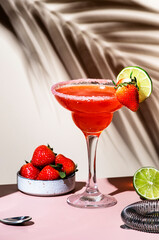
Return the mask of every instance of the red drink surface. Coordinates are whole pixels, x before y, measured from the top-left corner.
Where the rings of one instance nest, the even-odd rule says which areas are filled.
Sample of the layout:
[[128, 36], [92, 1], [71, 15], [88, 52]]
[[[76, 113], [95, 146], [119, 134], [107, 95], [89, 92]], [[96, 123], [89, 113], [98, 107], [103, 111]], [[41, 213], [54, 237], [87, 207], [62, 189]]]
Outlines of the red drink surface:
[[115, 90], [113, 86], [106, 85], [102, 84], [87, 84], [68, 85], [60, 86], [58, 89], [57, 87], [55, 96], [59, 103], [64, 107], [72, 112], [72, 117], [76, 125], [83, 131], [85, 135], [91, 134], [99, 135], [103, 129], [104, 129], [109, 125], [111, 121], [113, 116], [113, 112], [119, 109], [122, 105], [118, 101], [115, 95]]

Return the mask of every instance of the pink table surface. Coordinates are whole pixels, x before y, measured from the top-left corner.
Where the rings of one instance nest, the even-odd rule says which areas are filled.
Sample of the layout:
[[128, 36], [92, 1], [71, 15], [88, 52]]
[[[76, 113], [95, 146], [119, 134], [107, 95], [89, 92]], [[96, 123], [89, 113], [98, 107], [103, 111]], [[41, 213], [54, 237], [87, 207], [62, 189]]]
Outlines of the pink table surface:
[[[104, 239], [111, 240], [122, 239], [127, 240], [159, 240], [159, 234], [146, 233], [133, 230], [127, 230], [120, 227], [123, 223], [120, 216], [122, 209], [130, 204], [140, 200], [133, 188], [132, 181], [132, 177], [124, 177], [120, 178], [98, 179], [99, 189], [104, 193], [108, 193], [116, 197], [118, 203], [112, 207], [100, 209], [82, 209], [73, 207], [67, 204], [66, 200], [69, 194], [53, 197], [37, 197], [24, 194], [17, 190], [16, 185], [0, 185], [0, 218], [15, 216], [28, 215], [32, 216], [32, 221], [22, 226], [11, 226], [0, 223], [0, 240], [45, 240], [91, 240]], [[86, 184], [83, 182], [76, 182], [76, 192], [81, 192]]]

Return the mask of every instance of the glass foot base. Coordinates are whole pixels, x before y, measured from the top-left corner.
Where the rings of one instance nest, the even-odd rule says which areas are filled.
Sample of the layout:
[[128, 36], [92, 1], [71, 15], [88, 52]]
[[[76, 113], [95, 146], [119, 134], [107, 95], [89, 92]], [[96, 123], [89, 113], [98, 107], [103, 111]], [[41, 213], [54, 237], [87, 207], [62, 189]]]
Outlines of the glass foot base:
[[110, 207], [116, 204], [117, 202], [117, 200], [113, 197], [109, 195], [104, 195], [98, 192], [99, 193], [96, 193], [90, 194], [85, 192], [82, 194], [77, 194], [71, 195], [71, 196], [67, 198], [67, 203], [71, 205], [72, 206], [80, 208], [105, 208]]

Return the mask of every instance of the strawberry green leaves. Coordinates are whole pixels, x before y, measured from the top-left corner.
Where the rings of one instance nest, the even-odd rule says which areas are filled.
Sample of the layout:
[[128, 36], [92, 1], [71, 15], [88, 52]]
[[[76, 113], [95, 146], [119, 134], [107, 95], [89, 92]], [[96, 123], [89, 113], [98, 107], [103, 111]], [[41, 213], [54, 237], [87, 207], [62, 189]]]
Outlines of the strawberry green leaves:
[[119, 80], [117, 84], [112, 80], [112, 81], [115, 86], [114, 88], [116, 89], [123, 86], [134, 85], [137, 89], [138, 91], [139, 89], [139, 88], [137, 84], [137, 78], [135, 76], [133, 77], [132, 78], [133, 70], [130, 74], [130, 78], [125, 80], [126, 79], [123, 79]]

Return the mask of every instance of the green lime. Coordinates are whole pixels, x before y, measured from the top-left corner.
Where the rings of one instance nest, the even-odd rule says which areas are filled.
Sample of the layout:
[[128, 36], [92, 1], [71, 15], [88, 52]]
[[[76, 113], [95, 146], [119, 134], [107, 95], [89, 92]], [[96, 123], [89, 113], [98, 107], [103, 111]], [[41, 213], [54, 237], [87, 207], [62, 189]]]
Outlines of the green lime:
[[133, 177], [133, 184], [136, 191], [140, 196], [146, 199], [152, 200], [159, 199], [159, 170], [156, 169], [152, 167], [143, 167], [136, 171]]
[[139, 88], [139, 103], [143, 102], [147, 97], [149, 97], [152, 91], [152, 81], [147, 72], [141, 68], [136, 66], [130, 66], [125, 68], [118, 74], [117, 78], [117, 82], [121, 79], [126, 79], [130, 78], [131, 75], [133, 79], [135, 77], [137, 80], [137, 84]]

